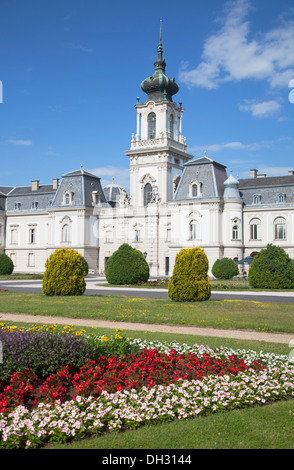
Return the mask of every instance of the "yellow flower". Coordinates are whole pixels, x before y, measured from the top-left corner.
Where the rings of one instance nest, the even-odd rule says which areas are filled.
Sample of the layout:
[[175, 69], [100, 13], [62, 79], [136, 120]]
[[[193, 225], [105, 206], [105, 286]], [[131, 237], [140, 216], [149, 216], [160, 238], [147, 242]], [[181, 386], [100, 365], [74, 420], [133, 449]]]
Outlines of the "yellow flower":
[[103, 341], [108, 341], [108, 338], [105, 336], [104, 336], [100, 338], [102, 342]]

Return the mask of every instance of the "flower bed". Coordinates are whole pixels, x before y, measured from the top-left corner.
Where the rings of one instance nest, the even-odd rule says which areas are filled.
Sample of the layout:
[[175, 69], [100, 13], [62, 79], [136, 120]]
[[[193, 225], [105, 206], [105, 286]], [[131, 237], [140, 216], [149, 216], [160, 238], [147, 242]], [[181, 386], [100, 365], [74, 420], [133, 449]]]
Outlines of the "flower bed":
[[[3, 386], [0, 401], [2, 408], [0, 415], [0, 447], [5, 448], [37, 447], [49, 441], [67, 441], [101, 433], [105, 431], [133, 429], [150, 422], [155, 423], [209, 414], [222, 410], [230, 410], [294, 396], [294, 367], [285, 356], [268, 355], [251, 351], [239, 350], [235, 351], [224, 348], [213, 350], [207, 347], [195, 345], [191, 347], [185, 345], [143, 342], [139, 340], [129, 340], [133, 347], [137, 347], [138, 354], [130, 354], [120, 357], [111, 356], [89, 361], [79, 368], [69, 365], [62, 367], [42, 381], [33, 373], [28, 370], [12, 374], [10, 383]], [[103, 343], [107, 342], [103, 336]]]

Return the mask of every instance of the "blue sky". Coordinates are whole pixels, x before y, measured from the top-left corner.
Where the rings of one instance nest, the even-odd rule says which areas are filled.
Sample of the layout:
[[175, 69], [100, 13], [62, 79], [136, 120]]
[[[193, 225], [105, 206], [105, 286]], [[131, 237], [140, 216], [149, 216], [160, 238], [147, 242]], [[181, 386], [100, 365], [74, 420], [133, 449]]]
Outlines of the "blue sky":
[[0, 78], [2, 85], [2, 98], [0, 89], [0, 185], [30, 185], [32, 179], [39, 179], [41, 184], [51, 183], [51, 179], [81, 167], [97, 174], [105, 185], [113, 179], [127, 189], [129, 184], [129, 162], [123, 151], [130, 149], [131, 134], [136, 131], [136, 115], [134, 106], [138, 95], [144, 101], [146, 96], [140, 89], [141, 82], [153, 73], [159, 39], [160, 17], [163, 21], [163, 45], [167, 76], [175, 78], [181, 89], [173, 100], [182, 101], [184, 110], [183, 133], [187, 139], [188, 151], [196, 158], [203, 156], [205, 149], [209, 157], [227, 166], [227, 170], [240, 178], [249, 177], [250, 169], [255, 168], [269, 176], [288, 174], [288, 170], [294, 170], [294, 138], [293, 134], [294, 98], [290, 91], [294, 89], [294, 0], [203, 0], [161, 1], [152, 5], [131, 0], [103, 2], [99, 0], [0, 0]]

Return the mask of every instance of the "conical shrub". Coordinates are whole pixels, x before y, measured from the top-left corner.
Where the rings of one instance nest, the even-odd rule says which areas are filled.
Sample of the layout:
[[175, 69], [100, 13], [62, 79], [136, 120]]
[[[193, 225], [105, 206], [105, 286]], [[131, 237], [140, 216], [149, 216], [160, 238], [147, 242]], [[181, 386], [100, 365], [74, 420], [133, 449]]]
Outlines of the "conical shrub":
[[175, 264], [173, 274], [170, 280], [168, 290], [168, 294], [171, 300], [185, 302], [204, 301], [209, 299], [211, 295], [211, 288], [208, 277], [208, 259], [203, 249], [196, 247], [198, 248], [182, 249], [176, 256]]

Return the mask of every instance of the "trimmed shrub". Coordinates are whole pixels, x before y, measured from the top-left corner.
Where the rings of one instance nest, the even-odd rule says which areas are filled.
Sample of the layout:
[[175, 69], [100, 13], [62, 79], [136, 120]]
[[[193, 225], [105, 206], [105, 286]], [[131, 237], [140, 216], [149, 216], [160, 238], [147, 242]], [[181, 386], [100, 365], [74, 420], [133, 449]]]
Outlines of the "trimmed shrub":
[[233, 260], [229, 258], [224, 258], [216, 260], [212, 268], [212, 274], [218, 279], [230, 279], [235, 276], [239, 274], [239, 269], [237, 263]]
[[57, 249], [47, 260], [45, 265], [46, 269], [43, 279], [43, 284], [42, 288], [45, 295], [60, 295], [64, 296], [69, 295], [81, 295], [85, 292], [86, 284], [84, 278], [85, 274], [84, 265], [84, 258], [76, 250], [70, 249]]
[[112, 255], [108, 260], [105, 267], [105, 275], [108, 282], [115, 285], [130, 284], [136, 284], [140, 282], [147, 282], [149, 275], [149, 266], [141, 252], [124, 242]]
[[83, 275], [87, 276], [89, 271], [89, 267], [88, 263], [84, 257], [83, 258], [84, 272], [85, 274]]
[[209, 299], [211, 294], [211, 288], [208, 277], [208, 260], [204, 251], [200, 248], [193, 248], [191, 249], [181, 249], [179, 253], [176, 256], [174, 271], [169, 283], [168, 294], [171, 299], [175, 301], [204, 301]]
[[248, 278], [249, 282], [252, 287], [267, 289], [289, 289], [294, 288], [294, 263], [283, 248], [270, 244], [268, 244], [266, 248], [261, 250], [254, 258], [249, 271]]
[[8, 275], [12, 274], [14, 267], [13, 263], [9, 256], [5, 254], [1, 254], [0, 257], [0, 275]]

